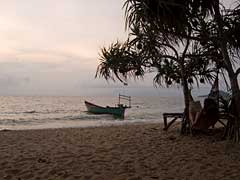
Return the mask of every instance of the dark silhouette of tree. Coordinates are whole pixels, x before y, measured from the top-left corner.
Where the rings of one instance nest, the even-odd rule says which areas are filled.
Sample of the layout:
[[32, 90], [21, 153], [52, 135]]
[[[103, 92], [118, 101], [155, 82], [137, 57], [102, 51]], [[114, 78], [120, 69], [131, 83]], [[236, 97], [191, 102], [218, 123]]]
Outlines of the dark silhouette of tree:
[[[234, 101], [232, 102], [240, 102], [240, 94], [237, 79], [240, 69], [234, 70], [234, 60], [238, 54], [239, 45], [240, 39], [238, 34], [240, 27], [240, 11], [239, 5], [230, 10], [225, 9], [219, 2], [219, 0], [175, 0], [171, 1], [163, 0], [126, 0], [124, 5], [126, 18], [126, 28], [129, 28], [129, 39], [123, 44], [118, 43], [112, 46], [107, 50], [102, 48], [102, 60], [97, 70], [96, 76], [101, 75], [107, 79], [113, 75], [122, 81], [128, 77], [142, 77], [146, 71], [150, 71], [157, 70], [158, 72], [154, 80], [159, 84], [165, 82], [168, 86], [175, 82], [181, 83], [183, 87], [186, 111], [188, 115], [189, 97], [189, 88], [188, 84], [193, 82], [191, 79], [195, 78], [197, 83], [199, 78], [203, 77], [209, 81], [212, 77], [212, 73], [214, 70], [213, 64], [219, 68], [225, 69], [228, 73]], [[240, 105], [235, 103], [234, 107], [239, 110], [235, 111], [236, 122], [240, 121]], [[235, 127], [239, 123], [233, 123]], [[113, 52], [118, 52], [116, 56]], [[236, 135], [239, 134], [236, 130]]]
[[[220, 4], [219, 0], [195, 0], [177, 1], [155, 0], [154, 1], [148, 0], [127, 0], [125, 4], [127, 17], [127, 22], [131, 30], [136, 26], [138, 27], [142, 24], [147, 27], [152, 27], [157, 31], [161, 31], [166, 39], [172, 42], [177, 42], [192, 39], [200, 42], [202, 46], [207, 47], [211, 44], [211, 45], [215, 51], [220, 51], [220, 57], [217, 63], [219, 67], [226, 69], [229, 77], [232, 92], [233, 102], [240, 102], [240, 92], [237, 77], [240, 72], [240, 69], [234, 70], [234, 57], [239, 48], [239, 34], [238, 36], [240, 11], [239, 3], [234, 9], [229, 10], [225, 9], [223, 5]], [[234, 112], [235, 119], [233, 125], [237, 131], [232, 133], [236, 134], [233, 139], [239, 139], [239, 130], [240, 110], [240, 106], [236, 103], [233, 105], [234, 109], [238, 109]]]
[[[240, 29], [240, 9], [239, 0], [234, 4], [236, 4], [235, 8], [231, 9], [227, 9], [221, 4], [220, 4], [219, 0], [216, 0], [211, 4], [205, 7], [208, 13], [207, 18], [203, 19], [200, 23], [204, 23], [200, 32], [199, 37], [203, 40], [200, 40], [205, 48], [211, 48], [216, 50], [220, 52], [219, 60], [217, 60], [218, 67], [224, 68], [229, 76], [229, 80], [231, 88], [232, 96], [232, 106], [231, 119], [230, 123], [228, 127], [231, 132], [231, 135], [229, 135], [229, 139], [231, 139], [237, 142], [240, 140], [239, 126], [240, 116], [240, 104], [235, 102], [240, 102], [240, 93], [239, 86], [237, 78], [240, 72], [240, 68], [236, 69], [236, 64], [239, 63], [239, 59], [240, 37], [238, 33]], [[203, 12], [200, 8], [198, 12]]]

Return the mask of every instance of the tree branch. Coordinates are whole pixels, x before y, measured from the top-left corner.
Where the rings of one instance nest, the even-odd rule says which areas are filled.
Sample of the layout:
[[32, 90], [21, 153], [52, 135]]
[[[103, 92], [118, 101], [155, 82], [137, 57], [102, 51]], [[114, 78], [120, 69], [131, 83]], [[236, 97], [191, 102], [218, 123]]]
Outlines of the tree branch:
[[178, 59], [170, 55], [161, 55], [160, 58], [168, 58], [174, 60], [176, 62], [178, 62]]
[[179, 58], [178, 53], [178, 52], [172, 45], [165, 43], [160, 43], [161, 46], [165, 46], [170, 48], [171, 49], [172, 49], [175, 54], [177, 60]]
[[238, 76], [240, 72], [240, 68], [239, 67], [235, 73], [236, 78]]

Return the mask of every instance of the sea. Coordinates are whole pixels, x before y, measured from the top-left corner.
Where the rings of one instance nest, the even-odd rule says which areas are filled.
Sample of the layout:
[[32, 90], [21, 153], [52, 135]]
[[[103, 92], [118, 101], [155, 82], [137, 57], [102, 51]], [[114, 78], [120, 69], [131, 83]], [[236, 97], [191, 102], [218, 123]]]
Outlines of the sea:
[[85, 97], [81, 96], [8, 96], [2, 96], [0, 99], [0, 130], [13, 130], [36, 129], [57, 128], [80, 127], [93, 127], [100, 126], [119, 125], [133, 123], [159, 122], [163, 122], [162, 114], [165, 112], [183, 112], [184, 102], [182, 96], [171, 96], [165, 97], [157, 96], [137, 97], [132, 96], [132, 107], [126, 110], [124, 120], [120, 119], [116, 119], [111, 115], [95, 115], [87, 112], [84, 102], [86, 100], [102, 106], [115, 106], [118, 102], [118, 97], [110, 97], [96, 96], [98, 97], [89, 96]]

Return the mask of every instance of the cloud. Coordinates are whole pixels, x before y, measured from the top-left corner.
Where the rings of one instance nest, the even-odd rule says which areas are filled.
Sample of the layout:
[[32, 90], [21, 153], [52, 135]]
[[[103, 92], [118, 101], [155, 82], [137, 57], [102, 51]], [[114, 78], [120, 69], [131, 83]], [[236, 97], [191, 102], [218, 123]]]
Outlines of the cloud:
[[101, 47], [108, 45], [117, 39], [125, 39], [126, 35], [124, 31], [124, 22], [122, 6], [124, 1], [106, 0], [97, 1], [95, 0], [40, 0], [10, 0], [6, 1], [0, 1], [0, 84], [1, 88], [0, 95], [9, 94], [66, 94], [77, 94], [87, 87], [91, 88], [97, 86], [115, 86], [112, 84], [108, 84], [104, 79], [94, 79], [96, 68], [98, 64], [98, 54]]

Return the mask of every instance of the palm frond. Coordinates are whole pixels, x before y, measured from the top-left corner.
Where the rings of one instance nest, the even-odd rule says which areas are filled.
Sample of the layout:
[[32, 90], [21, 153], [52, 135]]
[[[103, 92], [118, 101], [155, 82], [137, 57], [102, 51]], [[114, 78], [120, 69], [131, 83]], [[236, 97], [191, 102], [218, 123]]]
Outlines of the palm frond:
[[98, 66], [96, 71], [95, 78], [99, 77], [103, 77], [107, 80], [112, 79], [114, 82], [116, 78], [122, 82], [125, 82], [128, 77], [141, 78], [144, 74], [144, 70], [142, 66], [143, 65], [141, 59], [138, 54], [138, 53], [132, 50], [128, 43], [130, 42], [126, 41], [125, 43], [116, 42], [116, 43], [111, 44], [109, 48], [108, 49], [104, 47], [101, 50], [100, 56], [99, 61], [100, 59], [100, 63]]

